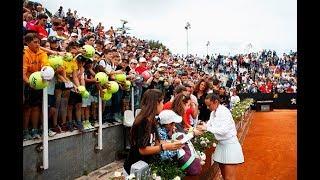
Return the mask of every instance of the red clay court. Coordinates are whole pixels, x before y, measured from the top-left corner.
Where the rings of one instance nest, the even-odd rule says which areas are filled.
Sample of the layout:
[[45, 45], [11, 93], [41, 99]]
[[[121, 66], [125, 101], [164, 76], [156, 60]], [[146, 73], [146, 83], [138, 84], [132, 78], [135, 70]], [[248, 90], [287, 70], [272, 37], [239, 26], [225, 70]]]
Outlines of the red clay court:
[[271, 112], [254, 112], [248, 132], [242, 145], [245, 159], [245, 163], [241, 165], [237, 168], [237, 180], [293, 180], [297, 179], [297, 110], [275, 110]]

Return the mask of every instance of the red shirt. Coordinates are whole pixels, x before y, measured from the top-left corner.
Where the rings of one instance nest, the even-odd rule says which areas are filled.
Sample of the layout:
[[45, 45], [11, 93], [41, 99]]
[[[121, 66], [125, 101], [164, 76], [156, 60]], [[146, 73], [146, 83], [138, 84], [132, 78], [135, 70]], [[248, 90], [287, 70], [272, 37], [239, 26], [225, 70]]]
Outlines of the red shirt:
[[29, 28], [29, 30], [32, 30], [37, 32], [40, 39], [45, 38], [43, 37], [48, 37], [48, 33], [44, 27], [39, 25], [33, 25], [32, 27], [32, 24]]
[[270, 90], [271, 91], [273, 87], [273, 85], [270, 81], [269, 83], [267, 83], [268, 90]]
[[294, 91], [292, 87], [290, 86], [289, 86], [286, 91], [286, 93], [293, 93]]
[[139, 66], [135, 68], [135, 70], [138, 74], [142, 74], [143, 72], [147, 70], [147, 67], [145, 67]]
[[[193, 112], [193, 110], [194, 109], [190, 108], [184, 113], [183, 118], [183, 122], [184, 128], [188, 128], [191, 127], [190, 117]], [[171, 110], [172, 108], [172, 102], [169, 101], [167, 102], [163, 105], [163, 110]]]
[[172, 102], [169, 101], [167, 102], [163, 105], [163, 110], [170, 110], [172, 107]]
[[263, 93], [267, 93], [266, 86], [265, 85], [261, 85], [259, 88], [260, 92]]
[[187, 109], [188, 110], [184, 113], [183, 117], [184, 127], [187, 128], [191, 127], [190, 117], [193, 112], [193, 110], [194, 109], [191, 108]]
[[36, 20], [32, 20], [28, 22], [27, 21], [26, 28], [27, 30], [28, 28], [28, 30], [35, 25], [37, 21]]

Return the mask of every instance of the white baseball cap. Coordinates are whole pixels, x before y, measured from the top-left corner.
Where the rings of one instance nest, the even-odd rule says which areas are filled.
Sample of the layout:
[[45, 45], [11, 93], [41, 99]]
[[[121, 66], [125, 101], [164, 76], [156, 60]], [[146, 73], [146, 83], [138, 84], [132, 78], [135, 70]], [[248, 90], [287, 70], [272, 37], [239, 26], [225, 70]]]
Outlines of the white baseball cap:
[[156, 62], [160, 60], [160, 58], [156, 56], [152, 58], [152, 61]]
[[161, 63], [159, 63], [158, 67], [167, 67], [167, 64]]
[[136, 59], [132, 59], [131, 58], [130, 63], [134, 63], [137, 64], [138, 63]]
[[75, 36], [79, 36], [78, 35], [77, 33], [71, 33], [70, 37], [71, 35], [71, 37]]
[[178, 123], [182, 122], [182, 117], [175, 113], [174, 111], [170, 110], [164, 110], [160, 112], [159, 116], [160, 120], [159, 123], [162, 124], [169, 124], [173, 122]]
[[140, 63], [145, 62], [147, 62], [145, 58], [144, 57], [140, 57], [139, 61]]

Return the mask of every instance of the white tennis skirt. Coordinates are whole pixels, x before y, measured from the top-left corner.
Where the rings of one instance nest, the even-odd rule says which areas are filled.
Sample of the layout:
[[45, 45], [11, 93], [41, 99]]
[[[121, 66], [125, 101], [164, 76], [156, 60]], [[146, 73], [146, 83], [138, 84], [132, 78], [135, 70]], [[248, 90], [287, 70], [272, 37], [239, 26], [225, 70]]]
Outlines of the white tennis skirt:
[[233, 138], [227, 140], [219, 141], [214, 152], [213, 157], [214, 161], [224, 164], [237, 164], [242, 163], [244, 162], [244, 158], [241, 145], [240, 144], [237, 137], [233, 137]]

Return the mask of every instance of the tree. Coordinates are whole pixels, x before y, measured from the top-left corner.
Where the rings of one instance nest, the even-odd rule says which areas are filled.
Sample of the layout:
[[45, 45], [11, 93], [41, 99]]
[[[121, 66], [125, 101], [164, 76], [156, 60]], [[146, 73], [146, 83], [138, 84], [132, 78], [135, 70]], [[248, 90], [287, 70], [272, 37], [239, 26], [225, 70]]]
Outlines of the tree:
[[167, 50], [171, 55], [171, 53], [167, 47], [158, 41], [150, 40], [149, 39], [148, 43], [150, 47], [150, 49], [158, 49]]

